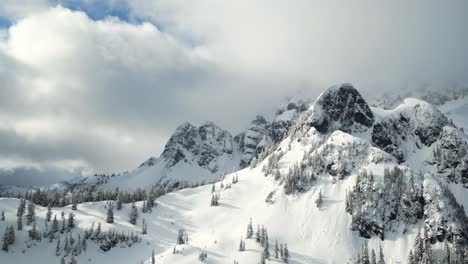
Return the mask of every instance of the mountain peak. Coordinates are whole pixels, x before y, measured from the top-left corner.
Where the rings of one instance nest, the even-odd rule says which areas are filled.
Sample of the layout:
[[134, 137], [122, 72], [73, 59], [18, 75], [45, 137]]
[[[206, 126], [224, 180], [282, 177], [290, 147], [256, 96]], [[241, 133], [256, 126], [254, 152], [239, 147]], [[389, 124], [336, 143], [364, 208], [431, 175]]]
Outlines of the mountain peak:
[[371, 127], [374, 122], [374, 116], [370, 108], [359, 92], [351, 84], [345, 83], [343, 84], [331, 87], [322, 93], [315, 102], [311, 110], [309, 117], [309, 122], [310, 126], [315, 127], [319, 132], [324, 133], [340, 130], [347, 132], [356, 131], [364, 131]]

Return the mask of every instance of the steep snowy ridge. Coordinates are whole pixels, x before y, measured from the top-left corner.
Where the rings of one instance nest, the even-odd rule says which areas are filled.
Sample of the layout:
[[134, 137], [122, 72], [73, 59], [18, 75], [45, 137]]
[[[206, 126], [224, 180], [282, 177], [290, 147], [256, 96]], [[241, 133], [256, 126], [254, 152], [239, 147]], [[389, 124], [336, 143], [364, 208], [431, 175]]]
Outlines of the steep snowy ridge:
[[[82, 203], [75, 212], [70, 206], [53, 208], [53, 213], [59, 215], [61, 211], [74, 212], [77, 225], [72, 231], [75, 236], [91, 226], [92, 222], [101, 223], [104, 232], [110, 229], [139, 233], [142, 241], [129, 247], [122, 244], [106, 252], [99, 248], [101, 242], [90, 240], [88, 250], [76, 256], [78, 263], [100, 263], [111, 260], [115, 263], [151, 263], [151, 253], [154, 249], [156, 263], [196, 263], [201, 253], [207, 253], [206, 263], [228, 263], [257, 264], [265, 254], [265, 244], [257, 243], [255, 237], [246, 239], [248, 223], [252, 218], [254, 230], [263, 225], [268, 232], [270, 256], [264, 263], [285, 263], [275, 258], [274, 247], [275, 241], [289, 248], [289, 263], [367, 263], [356, 260], [364, 245], [378, 254], [381, 246], [386, 263], [429, 263], [429, 258], [445, 259], [444, 242], [451, 249], [453, 261], [468, 252], [468, 221], [464, 207], [468, 205], [468, 190], [464, 186], [468, 179], [467, 136], [435, 107], [421, 100], [409, 99], [391, 111], [371, 107], [350, 83], [328, 88], [307, 110], [303, 107], [288, 107], [278, 112], [274, 121], [270, 123], [257, 117], [249, 130], [235, 137], [211, 123], [196, 127], [189, 124], [182, 125], [170, 139], [161, 157], [151, 158], [129, 174], [104, 179], [98, 186], [111, 190], [125, 186], [138, 187], [169, 181], [180, 184], [185, 181], [219, 180], [215, 183], [176, 191], [158, 197], [152, 212], [142, 212], [148, 200], [135, 203], [140, 215], [135, 226], [128, 223], [131, 204], [124, 204], [122, 211], [115, 211], [114, 224], [105, 223], [107, 202]], [[64, 253], [55, 254], [56, 238], [50, 244], [47, 237], [31, 246], [25, 231], [18, 231], [18, 238], [8, 253], [0, 252], [0, 263], [27, 263], [34, 259], [57, 264]], [[19, 201], [15, 199], [0, 199], [0, 210], [6, 210], [6, 221], [0, 221], [0, 231], [16, 222], [16, 208]], [[415, 241], [421, 241], [421, 258], [409, 262], [408, 257]], [[44, 222], [45, 208], [37, 206], [36, 221], [41, 232], [45, 232]], [[187, 244], [175, 245], [178, 231], [183, 228], [187, 230], [189, 239]], [[254, 165], [240, 169], [242, 162], [258, 158]], [[140, 234], [143, 218], [148, 225], [148, 234]], [[279, 124], [276, 128], [282, 139], [273, 137], [272, 128], [275, 122]], [[245, 241], [245, 251], [239, 249], [240, 241]], [[228, 173], [219, 179], [219, 173]]]

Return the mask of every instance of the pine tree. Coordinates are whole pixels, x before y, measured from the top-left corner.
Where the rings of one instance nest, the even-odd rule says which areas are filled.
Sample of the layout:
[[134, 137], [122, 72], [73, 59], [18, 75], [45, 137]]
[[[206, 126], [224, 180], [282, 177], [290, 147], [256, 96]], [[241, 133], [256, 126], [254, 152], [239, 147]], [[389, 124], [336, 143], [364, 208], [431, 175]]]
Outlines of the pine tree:
[[376, 250], [372, 249], [371, 254], [370, 264], [377, 264], [376, 255], [375, 251]]
[[151, 264], [155, 264], [156, 262], [155, 261], [155, 257], [154, 250], [153, 248], [152, 253]]
[[28, 210], [26, 218], [27, 216], [27, 222], [26, 222], [28, 226], [33, 222], [35, 221], [35, 207], [34, 203], [30, 202], [28, 204], [28, 208], [27, 208]]
[[107, 223], [113, 223], [114, 221], [113, 204], [114, 203], [110, 203], [108, 204], [107, 213]]
[[8, 227], [7, 227], [4, 234], [3, 239], [2, 250], [6, 252], [8, 252], [9, 246], [10, 245], [9, 240], [9, 236]]
[[117, 196], [117, 201], [116, 208], [119, 212], [122, 208], [122, 200], [123, 198], [121, 194], [119, 192], [118, 198]]
[[275, 258], [278, 259], [279, 257], [279, 251], [278, 242], [279, 241], [275, 240], [274, 253], [275, 251]]
[[266, 259], [270, 259], [269, 245], [267, 240], [265, 243], [263, 254], [264, 255]]
[[73, 196], [72, 197], [72, 208], [70, 209], [74, 210], [77, 210], [77, 198]]
[[5, 221], [5, 212], [2, 210], [0, 218], [0, 221]]
[[446, 263], [450, 264], [451, 262], [451, 252], [448, 244], [447, 241], [445, 241], [444, 248], [445, 249]]
[[287, 244], [285, 244], [283, 250], [283, 261], [286, 263], [290, 262], [289, 261], [289, 251], [287, 247]]
[[[413, 251], [411, 249], [408, 257], [408, 264], [416, 264], [414, 261]], [[449, 261], [448, 263], [450, 263]]]
[[57, 219], [57, 215], [54, 215], [54, 218], [52, 224], [52, 233], [54, 233], [58, 232], [59, 228], [59, 224]]
[[253, 228], [252, 219], [251, 217], [248, 225], [247, 228], [247, 233], [246, 237], [247, 239], [251, 239], [253, 236]]
[[49, 204], [47, 209], [46, 216], [46, 221], [49, 222], [51, 221], [52, 212], [51, 209], [51, 205]]
[[264, 251], [261, 255], [260, 264], [266, 264], [266, 258], [264, 254]]
[[368, 248], [367, 243], [364, 243], [361, 250], [361, 264], [370, 264], [370, 261]]
[[60, 245], [60, 237], [58, 237], [56, 247], [56, 256], [60, 256], [61, 252]]
[[71, 258], [69, 264], [77, 264], [77, 262], [73, 254], [72, 253]]
[[17, 230], [20, 231], [23, 229], [22, 216], [17, 216]]
[[145, 220], [143, 217], [142, 226], [142, 234], [147, 234], [147, 225]]
[[32, 229], [28, 231], [30, 239], [35, 240], [39, 239], [38, 238], [38, 233], [36, 228], [36, 224], [34, 222]]
[[245, 250], [244, 243], [244, 242], [241, 236], [239, 247], [239, 251], [242, 252]]
[[9, 243], [10, 245], [14, 244], [16, 239], [15, 235], [15, 231], [13, 226], [12, 224], [9, 228], [8, 233]]
[[69, 213], [68, 220], [68, 229], [71, 229], [75, 227], [74, 220], [74, 216], [76, 216], [72, 213]]
[[130, 223], [134, 225], [136, 225], [138, 217], [138, 210], [135, 204], [136, 203], [132, 203], [132, 205], [130, 213]]
[[378, 264], [385, 264], [384, 253], [381, 245], [380, 244], [379, 251], [379, 259]]
[[319, 190], [318, 196], [315, 202], [318, 209], [319, 208], [323, 205], [322, 204], [323, 200], [321, 190]]
[[98, 225], [95, 232], [94, 233], [94, 237], [99, 239], [101, 236], [101, 223], [98, 223]]
[[259, 243], [261, 242], [261, 238], [260, 227], [261, 226], [257, 225], [256, 236], [256, 242]]

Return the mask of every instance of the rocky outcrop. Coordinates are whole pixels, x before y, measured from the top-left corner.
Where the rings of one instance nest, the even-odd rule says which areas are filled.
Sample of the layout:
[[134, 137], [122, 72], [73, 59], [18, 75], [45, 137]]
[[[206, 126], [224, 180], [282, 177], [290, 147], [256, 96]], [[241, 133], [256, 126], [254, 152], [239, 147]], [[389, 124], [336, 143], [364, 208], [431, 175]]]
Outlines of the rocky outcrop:
[[338, 130], [350, 133], [353, 132], [362, 132], [373, 126], [374, 120], [374, 115], [366, 102], [357, 90], [350, 84], [343, 84], [341, 85], [332, 87], [323, 92], [315, 102], [313, 107], [309, 115], [309, 125], [322, 133], [326, 133]]
[[236, 141], [240, 143], [239, 147], [241, 154], [241, 159], [240, 166], [244, 167], [248, 166], [253, 158], [254, 158], [265, 149], [271, 145], [272, 140], [270, 134], [271, 124], [262, 116], [258, 115], [255, 120], [251, 121], [251, 126], [247, 130], [247, 131], [237, 136]]
[[233, 136], [225, 130], [223, 130], [210, 121], [197, 128], [189, 123], [185, 123], [178, 127], [167, 143], [161, 156], [166, 162], [166, 167], [171, 167], [182, 161], [200, 166], [210, 168], [212, 171], [216, 169], [215, 165], [217, 158], [223, 155], [229, 155], [233, 154], [235, 148]]
[[379, 112], [379, 119], [374, 123], [371, 139], [373, 144], [385, 151], [395, 156], [400, 162], [404, 162], [406, 159], [408, 144], [415, 144], [418, 149], [424, 146], [430, 146], [437, 141], [445, 126], [450, 125], [449, 121], [446, 116], [441, 113], [438, 109], [426, 102], [415, 99], [406, 99], [401, 105], [393, 110]]

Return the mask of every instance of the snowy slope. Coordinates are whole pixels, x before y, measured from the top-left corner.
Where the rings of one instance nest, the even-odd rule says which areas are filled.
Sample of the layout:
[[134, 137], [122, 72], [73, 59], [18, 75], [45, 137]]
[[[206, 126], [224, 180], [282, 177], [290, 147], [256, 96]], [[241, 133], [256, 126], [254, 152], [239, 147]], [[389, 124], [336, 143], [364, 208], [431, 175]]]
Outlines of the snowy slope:
[[[230, 172], [232, 158], [223, 158], [227, 152], [221, 151], [216, 161], [227, 166], [217, 168], [227, 173], [220, 182], [215, 182], [215, 192], [220, 195], [219, 206], [209, 206], [212, 195], [212, 184], [177, 191], [160, 196], [152, 213], [141, 213], [136, 227], [128, 223], [130, 204], [125, 204], [123, 211], [115, 211], [115, 224], [106, 224], [106, 202], [86, 203], [78, 205], [76, 216], [77, 227], [72, 231], [76, 234], [98, 222], [102, 223], [103, 231], [110, 228], [126, 231], [140, 232], [143, 217], [148, 224], [148, 235], [141, 235], [142, 241], [130, 247], [116, 247], [105, 253], [90, 241], [88, 250], [77, 257], [78, 263], [138, 263], [142, 260], [150, 264], [151, 250], [155, 249], [156, 263], [196, 263], [202, 249], [208, 256], [204, 263], [259, 263], [263, 248], [253, 239], [246, 239], [246, 252], [238, 251], [240, 239], [245, 238], [248, 221], [252, 218], [254, 226], [263, 225], [268, 231], [271, 255], [274, 241], [287, 244], [291, 254], [290, 263], [351, 263], [364, 243], [376, 251], [382, 246], [387, 263], [406, 263], [418, 227], [425, 226], [434, 243], [431, 247], [436, 255], [441, 255], [443, 246], [438, 240], [454, 242], [457, 235], [462, 241], [467, 234], [465, 211], [460, 213], [457, 202], [468, 209], [468, 191], [463, 185], [466, 153], [452, 147], [467, 140], [437, 108], [421, 100], [409, 99], [392, 110], [370, 108], [356, 90], [349, 84], [327, 89], [312, 106], [299, 117], [298, 121], [269, 155], [256, 166]], [[159, 171], [166, 171], [166, 177], [177, 180], [196, 179], [209, 173], [211, 166], [198, 170], [188, 164], [200, 161], [199, 157], [190, 157], [185, 153], [186, 161], [169, 166], [158, 158], [150, 159], [128, 175], [117, 176], [104, 183], [105, 188], [149, 186]], [[424, 211], [420, 216], [395, 214], [394, 218], [378, 214], [381, 208], [390, 208], [390, 195], [382, 204], [374, 203], [378, 198], [370, 196], [361, 201], [354, 200], [352, 208], [346, 208], [350, 194], [372, 195], [386, 193], [384, 188], [388, 182], [387, 168], [400, 168], [403, 186], [411, 186], [407, 192], [411, 194], [420, 187], [424, 190], [414, 196], [423, 200]], [[32, 259], [40, 263], [59, 263], [59, 257], [55, 256], [55, 244], [43, 239], [38, 245], [27, 248], [24, 231], [8, 253], [0, 252], [0, 263], [30, 263]], [[0, 222], [0, 230], [11, 224], [15, 224], [18, 199], [0, 199], [0, 210], [6, 210], [6, 222]], [[383, 241], [373, 230], [362, 229], [363, 225], [356, 226], [357, 216], [366, 224], [373, 223], [385, 233]], [[188, 229], [189, 244], [174, 246], [179, 228]], [[46, 209], [38, 207], [37, 212], [38, 229], [42, 229]], [[412, 213], [412, 206], [421, 200], [406, 202], [405, 197], [401, 198], [405, 206], [402, 211]], [[54, 208], [54, 213], [71, 212], [71, 207]], [[444, 190], [443, 185], [448, 185], [456, 202]], [[365, 171], [372, 172], [372, 182], [363, 176]], [[324, 199], [321, 206], [315, 205], [320, 193]], [[441, 230], [455, 236], [438, 237]], [[272, 258], [266, 263], [282, 263]], [[347, 103], [329, 105], [330, 101]], [[199, 146], [205, 141], [199, 141], [191, 146]], [[234, 176], [240, 181], [233, 183]], [[454, 172], [461, 177], [452, 177]], [[136, 204], [141, 209], [142, 201]]]

